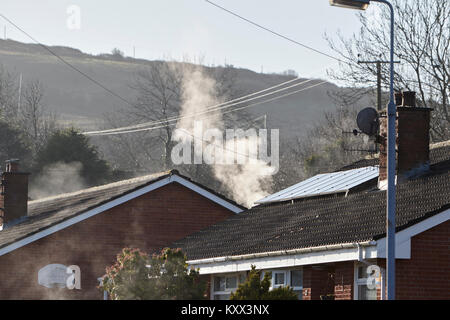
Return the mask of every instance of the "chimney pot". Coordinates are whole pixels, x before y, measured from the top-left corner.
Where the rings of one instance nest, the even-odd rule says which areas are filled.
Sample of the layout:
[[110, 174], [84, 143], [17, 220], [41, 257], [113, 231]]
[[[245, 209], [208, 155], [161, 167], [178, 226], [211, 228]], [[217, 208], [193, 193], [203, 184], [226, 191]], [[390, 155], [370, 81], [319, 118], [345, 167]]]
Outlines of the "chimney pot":
[[402, 105], [402, 102], [403, 96], [402, 92], [397, 92], [394, 94], [395, 100], [395, 104], [398, 105]]
[[28, 173], [19, 172], [19, 160], [17, 159], [6, 160], [6, 170], [1, 174], [0, 195], [0, 224], [3, 228], [9, 224], [19, 220], [27, 215], [28, 189]]
[[[420, 174], [429, 170], [430, 165], [429, 158], [429, 146], [430, 116], [432, 109], [428, 108], [415, 108], [416, 98], [416, 93], [412, 91], [403, 91], [395, 94], [397, 108], [396, 117], [396, 164], [397, 182], [401, 182], [410, 177]], [[379, 164], [380, 168], [379, 179], [379, 187], [385, 187], [387, 176], [387, 149], [386, 140], [382, 141], [380, 147]], [[380, 117], [380, 136], [387, 137], [387, 117]], [[398, 103], [400, 98], [402, 98], [401, 104]]]
[[403, 99], [402, 104], [403, 106], [416, 107], [416, 93], [413, 91], [405, 91], [401, 94], [403, 95]]
[[11, 160], [6, 160], [6, 172], [18, 172], [19, 170], [19, 159], [9, 159]]

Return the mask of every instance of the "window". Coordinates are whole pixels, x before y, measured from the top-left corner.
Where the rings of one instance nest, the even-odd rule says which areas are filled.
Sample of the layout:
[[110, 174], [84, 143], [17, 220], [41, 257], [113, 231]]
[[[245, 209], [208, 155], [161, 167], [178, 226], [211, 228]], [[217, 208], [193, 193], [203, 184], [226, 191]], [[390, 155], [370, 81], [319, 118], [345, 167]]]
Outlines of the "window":
[[225, 285], [226, 289], [236, 289], [237, 287], [237, 277], [226, 277], [226, 284], [225, 282], [226, 286]]
[[[211, 295], [211, 299], [216, 300], [228, 300], [231, 293], [235, 291], [238, 288], [239, 284], [245, 282], [247, 278], [247, 272], [240, 272], [242, 273], [227, 274], [212, 276]], [[262, 272], [261, 277], [263, 277], [265, 272], [272, 272], [271, 286], [270, 290], [280, 287], [289, 286], [296, 292], [300, 300], [302, 299], [303, 283], [303, 273], [302, 269], [286, 270], [276, 270], [268, 270]]]
[[300, 300], [302, 299], [303, 285], [303, 273], [301, 269], [299, 270], [272, 270], [272, 285], [271, 289], [286, 286], [290, 286], [298, 296]]
[[215, 277], [214, 284], [214, 291], [229, 291], [237, 288], [237, 277], [235, 276], [232, 276], [228, 277]]
[[273, 272], [273, 287], [278, 287], [285, 286], [286, 284], [285, 280], [286, 280], [285, 272]]
[[368, 268], [370, 264], [357, 264], [355, 267], [355, 290], [354, 299], [359, 300], [377, 300], [377, 289], [382, 278], [376, 278], [376, 286], [372, 288], [367, 285], [370, 283], [369, 277], [374, 276], [374, 273], [369, 274], [368, 271], [372, 271]]
[[303, 274], [302, 270], [294, 270], [290, 271], [290, 285], [297, 294], [300, 301], [301, 299], [302, 301], [303, 291]]
[[238, 284], [245, 281], [245, 274], [236, 274], [234, 275], [230, 275], [214, 276], [213, 278], [212, 299], [217, 300], [228, 300], [232, 291], [233, 292], [238, 288]]

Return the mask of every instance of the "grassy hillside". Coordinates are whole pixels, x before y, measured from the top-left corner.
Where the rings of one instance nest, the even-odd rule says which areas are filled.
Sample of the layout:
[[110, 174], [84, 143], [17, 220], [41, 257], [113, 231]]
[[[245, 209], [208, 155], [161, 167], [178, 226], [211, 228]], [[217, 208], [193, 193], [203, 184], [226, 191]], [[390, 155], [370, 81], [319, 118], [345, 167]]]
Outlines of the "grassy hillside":
[[[23, 74], [24, 79], [39, 78], [45, 86], [46, 92], [45, 103], [52, 109], [58, 112], [65, 123], [73, 123], [81, 127], [92, 129], [96, 128], [96, 122], [106, 113], [117, 107], [125, 107], [123, 102], [106, 92], [71, 69], [41, 47], [35, 44], [25, 44], [10, 40], [0, 40], [0, 63], [9, 70]], [[280, 128], [281, 137], [300, 134], [323, 115], [323, 111], [335, 108], [326, 91], [338, 89], [335, 85], [328, 83], [312, 89], [272, 102], [248, 109], [256, 117], [267, 113], [268, 127]], [[119, 61], [110, 55], [95, 56], [84, 53], [76, 49], [64, 47], [51, 47], [52, 50], [62, 56], [72, 64], [126, 99], [132, 101], [135, 93], [129, 86], [138, 70], [143, 68], [152, 61], [127, 58]], [[291, 79], [285, 75], [263, 74], [244, 69], [237, 69], [237, 85], [245, 92], [252, 92], [266, 88]]]

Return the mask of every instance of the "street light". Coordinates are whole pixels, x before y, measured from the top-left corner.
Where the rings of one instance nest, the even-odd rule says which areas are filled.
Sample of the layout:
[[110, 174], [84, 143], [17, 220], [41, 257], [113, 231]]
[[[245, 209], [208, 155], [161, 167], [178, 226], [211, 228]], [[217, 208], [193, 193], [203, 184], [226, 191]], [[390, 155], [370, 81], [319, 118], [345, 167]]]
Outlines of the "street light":
[[396, 105], [394, 101], [394, 91], [393, 87], [394, 77], [394, 12], [392, 4], [386, 0], [329, 0], [331, 5], [336, 6], [361, 10], [365, 10], [371, 1], [384, 3], [389, 6], [391, 15], [390, 54], [390, 98], [387, 110], [388, 117], [387, 140], [387, 173], [388, 177], [387, 192], [387, 221], [386, 225], [387, 241], [386, 251], [387, 263], [387, 296], [388, 300], [395, 300], [395, 235], [396, 195], [395, 177], [396, 159], [395, 143], [396, 131]]
[[370, 0], [363, 0], [357, 1], [359, 0], [330, 0], [330, 5], [335, 6], [354, 9], [364, 10], [368, 7]]

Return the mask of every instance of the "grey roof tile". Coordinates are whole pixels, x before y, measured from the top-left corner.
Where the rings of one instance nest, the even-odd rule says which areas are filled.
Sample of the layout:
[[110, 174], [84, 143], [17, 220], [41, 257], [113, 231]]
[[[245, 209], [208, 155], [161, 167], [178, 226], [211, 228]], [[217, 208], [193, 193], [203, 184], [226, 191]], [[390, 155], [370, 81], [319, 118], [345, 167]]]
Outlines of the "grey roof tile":
[[[386, 204], [386, 192], [371, 188], [367, 188], [344, 196], [326, 196], [302, 199], [297, 201], [260, 205], [176, 242], [171, 246], [182, 248], [190, 259], [199, 259], [303, 248], [376, 239], [385, 235]], [[396, 223], [398, 231], [450, 207], [450, 147], [432, 149], [430, 156], [432, 165], [428, 174], [401, 184], [397, 188], [397, 216]]]
[[113, 183], [97, 187], [85, 189], [75, 192], [37, 200], [28, 202], [28, 215], [24, 220], [17, 224], [0, 231], [0, 248], [24, 238], [91, 209], [111, 200], [128, 193], [169, 175], [171, 173], [165, 172], [154, 174]]

